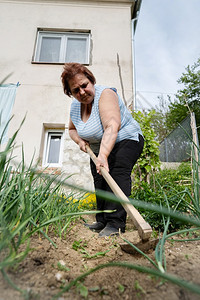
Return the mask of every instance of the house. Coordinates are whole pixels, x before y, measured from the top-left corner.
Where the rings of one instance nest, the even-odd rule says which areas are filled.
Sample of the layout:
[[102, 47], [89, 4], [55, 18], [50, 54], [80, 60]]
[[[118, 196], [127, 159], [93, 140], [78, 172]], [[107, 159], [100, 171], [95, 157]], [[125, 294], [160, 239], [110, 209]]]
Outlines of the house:
[[[9, 132], [10, 137], [19, 127], [22, 120], [26, 115], [25, 121], [16, 139], [16, 145], [23, 145], [26, 163], [28, 166], [33, 157], [35, 162], [39, 159], [39, 168], [45, 168], [49, 172], [62, 171], [66, 176], [75, 174], [69, 178], [70, 182], [89, 189], [93, 188], [89, 166], [89, 156], [81, 152], [78, 147], [68, 136], [68, 124], [71, 99], [64, 95], [60, 78], [64, 62], [75, 61], [85, 64], [94, 74], [98, 84], [116, 87], [119, 93], [128, 104], [132, 104], [134, 92], [133, 51], [133, 37], [142, 0], [103, 0], [99, 1], [87, 0], [72, 1], [68, 0], [59, 0], [55, 1], [49, 0], [2, 0], [0, 4], [0, 29], [1, 37], [0, 60], [1, 79], [11, 74], [5, 83], [20, 83], [12, 112], [14, 116], [10, 123]], [[17, 147], [14, 152], [17, 162], [21, 157], [21, 147]]]

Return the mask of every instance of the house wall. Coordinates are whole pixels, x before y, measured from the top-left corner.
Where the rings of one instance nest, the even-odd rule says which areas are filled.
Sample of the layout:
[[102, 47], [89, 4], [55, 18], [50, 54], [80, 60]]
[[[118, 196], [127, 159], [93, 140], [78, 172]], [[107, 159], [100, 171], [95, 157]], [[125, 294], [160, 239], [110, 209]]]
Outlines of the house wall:
[[[131, 1], [68, 1], [6, 1], [0, 1], [0, 34], [1, 38], [0, 59], [1, 80], [12, 72], [7, 82], [20, 83], [13, 111], [14, 117], [11, 122], [9, 132], [10, 137], [19, 126], [24, 116], [26, 115], [25, 121], [16, 139], [17, 146], [23, 144], [27, 166], [34, 155], [35, 161], [42, 157], [44, 124], [62, 124], [66, 130], [64, 147], [62, 171], [67, 175], [77, 173], [69, 179], [71, 183], [75, 183], [89, 189], [93, 189], [89, 165], [89, 158], [87, 154], [81, 152], [76, 144], [69, 139], [67, 130], [71, 100], [63, 92], [60, 77], [64, 65], [42, 64], [33, 64], [32, 59], [35, 45], [37, 28], [45, 28], [81, 30], [91, 30], [91, 61], [88, 67], [94, 74], [98, 84], [103, 84], [118, 88], [118, 93], [122, 95], [117, 58], [117, 53], [119, 54], [125, 97], [129, 102], [133, 94], [132, 89], [131, 33]], [[21, 147], [15, 148], [16, 160], [20, 161]]]

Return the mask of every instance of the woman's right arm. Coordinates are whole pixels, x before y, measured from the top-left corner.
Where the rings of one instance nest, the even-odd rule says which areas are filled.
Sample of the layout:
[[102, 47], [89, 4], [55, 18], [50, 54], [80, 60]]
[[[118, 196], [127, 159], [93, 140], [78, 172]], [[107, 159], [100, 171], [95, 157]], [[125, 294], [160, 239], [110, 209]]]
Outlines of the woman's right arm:
[[85, 151], [83, 152], [87, 152], [86, 149], [86, 144], [89, 144], [79, 136], [75, 127], [70, 117], [69, 124], [69, 135], [70, 137], [75, 143], [79, 145], [80, 150]]

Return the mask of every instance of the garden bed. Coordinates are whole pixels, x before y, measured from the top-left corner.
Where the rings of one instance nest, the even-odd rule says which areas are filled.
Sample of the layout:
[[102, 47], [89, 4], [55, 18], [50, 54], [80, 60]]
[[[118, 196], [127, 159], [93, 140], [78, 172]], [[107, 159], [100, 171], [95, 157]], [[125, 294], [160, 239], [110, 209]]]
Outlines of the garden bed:
[[[47, 240], [37, 234], [31, 237], [30, 247], [33, 249], [19, 265], [8, 272], [8, 274], [15, 284], [22, 289], [29, 291], [29, 299], [35, 299], [50, 300], [61, 291], [61, 287], [66, 286], [80, 275], [101, 264], [116, 262], [125, 262], [150, 267], [150, 262], [143, 256], [139, 255], [133, 255], [123, 252], [118, 244], [122, 241], [120, 237], [106, 238], [99, 238], [97, 233], [92, 232], [84, 226], [82, 220], [78, 220], [67, 234], [65, 238], [60, 239], [52, 233], [49, 235], [58, 247], [56, 248]], [[84, 281], [80, 282], [74, 286], [67, 292], [59, 296], [59, 299], [150, 299], [168, 299], [172, 300], [183, 299], [194, 300], [199, 299], [199, 295], [193, 293], [183, 288], [150, 275], [138, 272], [138, 271], [120, 267], [107, 267], [99, 270], [85, 277]], [[173, 274], [186, 280], [200, 285], [199, 268], [200, 270], [200, 260], [199, 256], [200, 248], [200, 241], [191, 242], [167, 242], [165, 248], [167, 267], [167, 272]], [[11, 287], [2, 277], [0, 280], [0, 299], [3, 300], [23, 299], [22, 295]], [[139, 240], [139, 235], [129, 220], [127, 227], [127, 231], [123, 236], [135, 244]], [[154, 260], [154, 251], [150, 250], [148, 256]], [[87, 216], [86, 219], [91, 221], [92, 217]]]

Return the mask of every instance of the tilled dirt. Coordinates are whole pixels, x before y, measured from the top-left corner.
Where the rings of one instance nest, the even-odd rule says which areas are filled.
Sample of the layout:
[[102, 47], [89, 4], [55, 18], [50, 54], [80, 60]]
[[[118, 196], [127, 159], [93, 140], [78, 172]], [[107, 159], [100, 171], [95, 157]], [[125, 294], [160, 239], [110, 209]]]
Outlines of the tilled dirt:
[[[124, 267], [112, 266], [100, 269], [90, 274], [69, 289], [60, 296], [56, 296], [61, 290], [79, 276], [102, 264], [117, 262], [152, 267], [151, 263], [143, 256], [130, 254], [123, 251], [119, 244], [124, 242], [120, 237], [103, 238], [99, 238], [97, 233], [91, 231], [83, 225], [83, 221], [79, 220], [71, 229], [67, 234], [65, 238], [59, 239], [52, 232], [50, 236], [57, 246], [57, 249], [47, 240], [40, 236], [36, 235], [32, 237], [30, 246], [32, 250], [28, 255], [16, 268], [9, 270], [8, 274], [12, 280], [19, 288], [27, 291], [29, 295], [29, 299], [39, 299], [43, 300], [58, 299], [62, 300], [67, 299], [89, 299], [94, 300], [105, 299], [109, 300], [114, 299], [123, 299], [168, 300], [195, 300], [200, 299], [200, 295], [190, 292], [183, 288], [150, 275], [130, 269]], [[165, 248], [166, 264], [167, 272], [183, 279], [200, 285], [200, 278], [199, 274], [200, 266], [200, 241], [193, 242], [167, 242]], [[10, 286], [5, 279], [1, 276], [0, 285], [0, 300], [20, 300], [24, 298], [21, 293]], [[133, 229], [133, 225], [129, 221], [126, 233], [122, 235], [134, 244], [140, 240], [137, 231]], [[153, 261], [155, 254], [153, 250], [149, 250], [147, 254]]]

